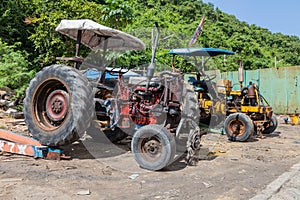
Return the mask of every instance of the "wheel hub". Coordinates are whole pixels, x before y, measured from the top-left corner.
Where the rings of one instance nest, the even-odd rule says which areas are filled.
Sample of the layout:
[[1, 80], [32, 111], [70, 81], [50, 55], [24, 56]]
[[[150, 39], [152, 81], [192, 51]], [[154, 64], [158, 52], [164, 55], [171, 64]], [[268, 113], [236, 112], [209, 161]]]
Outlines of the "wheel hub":
[[57, 114], [61, 112], [63, 104], [63, 100], [62, 102], [59, 98], [56, 98], [52, 104], [51, 107], [52, 110]]
[[51, 92], [46, 101], [46, 111], [47, 115], [51, 120], [56, 121], [60, 121], [65, 118], [66, 115], [68, 111], [69, 100], [69, 96], [68, 93], [62, 90], [56, 90], [52, 92]]
[[245, 126], [242, 122], [238, 120], [235, 120], [230, 123], [228, 129], [229, 127], [230, 132], [234, 135], [238, 135], [238, 136], [243, 134], [245, 131]]
[[145, 146], [146, 152], [150, 153], [152, 155], [157, 155], [155, 154], [159, 153], [160, 147], [160, 145], [158, 141], [154, 140], [151, 140], [147, 142], [146, 141]]

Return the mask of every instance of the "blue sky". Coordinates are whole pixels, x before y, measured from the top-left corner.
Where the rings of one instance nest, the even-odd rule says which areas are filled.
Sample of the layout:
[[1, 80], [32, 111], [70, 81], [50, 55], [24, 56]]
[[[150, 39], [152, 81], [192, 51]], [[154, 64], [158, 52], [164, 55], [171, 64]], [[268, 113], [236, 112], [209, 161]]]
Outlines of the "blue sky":
[[235, 15], [240, 21], [244, 21], [250, 24], [254, 24], [268, 29], [274, 33], [278, 32], [289, 35], [295, 35], [300, 37], [300, 0], [202, 0], [206, 3], [210, 2], [212, 3], [221, 10], [226, 13]]

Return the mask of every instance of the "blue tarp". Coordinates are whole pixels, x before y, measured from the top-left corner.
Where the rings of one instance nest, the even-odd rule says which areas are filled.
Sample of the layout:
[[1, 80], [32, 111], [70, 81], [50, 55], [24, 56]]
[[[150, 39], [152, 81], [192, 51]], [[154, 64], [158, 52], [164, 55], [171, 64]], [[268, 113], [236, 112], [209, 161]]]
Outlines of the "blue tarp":
[[91, 79], [96, 79], [100, 77], [101, 74], [102, 73], [96, 70], [90, 69], [88, 70], [83, 74], [88, 78]]
[[[92, 79], [96, 79], [100, 77], [102, 73], [103, 72], [94, 69], [90, 69], [88, 70], [84, 73], [87, 78]], [[129, 71], [123, 74], [122, 77], [125, 78], [140, 76], [142, 75], [139, 74], [134, 72], [129, 70]], [[105, 79], [117, 79], [118, 77], [118, 73], [108, 72], [106, 72], [105, 77]]]

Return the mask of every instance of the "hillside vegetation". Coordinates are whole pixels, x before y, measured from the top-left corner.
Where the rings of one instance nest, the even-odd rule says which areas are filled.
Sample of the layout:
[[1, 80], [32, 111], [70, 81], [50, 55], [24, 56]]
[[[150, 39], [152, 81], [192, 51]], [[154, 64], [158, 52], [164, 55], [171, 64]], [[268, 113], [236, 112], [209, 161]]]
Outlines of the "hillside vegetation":
[[[118, 64], [128, 67], [136, 67], [151, 62], [151, 45], [150, 41], [151, 32], [154, 22], [158, 22], [162, 30], [162, 37], [171, 36], [171, 38], [160, 42], [160, 48], [157, 54], [157, 59], [161, 64], [170, 63], [170, 56], [166, 54], [170, 48], [186, 47], [202, 16], [206, 15], [203, 33], [192, 47], [210, 47], [227, 49], [235, 52], [235, 56], [228, 56], [225, 61], [222, 56], [214, 60], [213, 65], [224, 71], [230, 71], [238, 69], [237, 60], [243, 60], [245, 69], [253, 69], [274, 67], [275, 58], [280, 61], [276, 67], [299, 65], [300, 41], [298, 37], [284, 35], [280, 33], [272, 33], [266, 29], [237, 20], [235, 16], [226, 14], [212, 4], [207, 4], [199, 0], [129, 0], [125, 1], [121, 0], [79, 0], [75, 1], [71, 0], [56, 1], [46, 0], [5, 0], [0, 2], [0, 33], [1, 39], [0, 58], [1, 86], [7, 84], [14, 89], [21, 89], [20, 94], [24, 91], [24, 86], [37, 71], [46, 66], [57, 62], [54, 57], [61, 56], [73, 56], [75, 51], [74, 41], [55, 32], [55, 28], [59, 23], [61, 19], [91, 19], [99, 23], [131, 33], [142, 39], [148, 45], [145, 52], [133, 52], [124, 54]], [[14, 67], [19, 78], [14, 77], [8, 84], [6, 76], [10, 76]], [[184, 71], [192, 70], [187, 64], [183, 66]], [[88, 55], [88, 50], [84, 50], [83, 54]], [[6, 58], [13, 55], [12, 59]]]

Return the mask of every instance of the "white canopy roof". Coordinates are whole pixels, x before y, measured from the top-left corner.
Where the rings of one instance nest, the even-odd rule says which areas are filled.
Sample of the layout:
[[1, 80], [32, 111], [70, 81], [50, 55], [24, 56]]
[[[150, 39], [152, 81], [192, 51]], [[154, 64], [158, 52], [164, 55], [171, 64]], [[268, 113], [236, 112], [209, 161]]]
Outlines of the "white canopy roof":
[[92, 49], [92, 50], [96, 50], [103, 49], [105, 45], [105, 41], [107, 40], [107, 49], [112, 50], [141, 50], [145, 49], [145, 44], [139, 39], [131, 35], [118, 30], [101, 25], [91, 20], [85, 19], [78, 20], [62, 20], [60, 24], [56, 28], [55, 30], [77, 41], [78, 30], [82, 30], [81, 43], [86, 46]]

